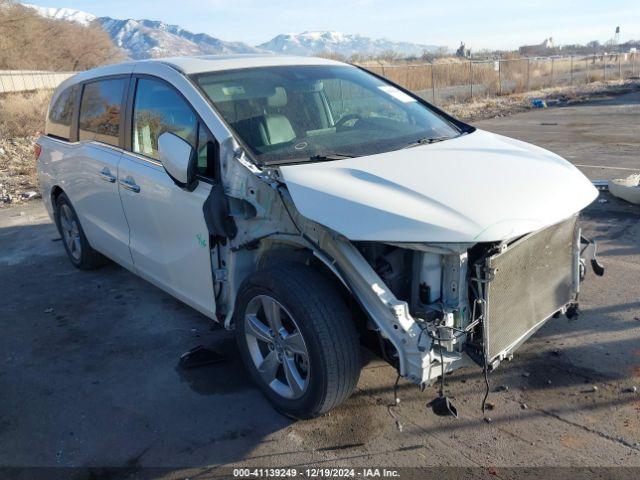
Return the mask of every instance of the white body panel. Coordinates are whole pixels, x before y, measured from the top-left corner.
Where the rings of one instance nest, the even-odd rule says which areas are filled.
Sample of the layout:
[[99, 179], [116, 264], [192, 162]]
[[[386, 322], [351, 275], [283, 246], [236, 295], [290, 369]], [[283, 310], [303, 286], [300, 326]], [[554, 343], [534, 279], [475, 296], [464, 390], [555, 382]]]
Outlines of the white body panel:
[[[129, 229], [119, 197], [117, 178], [118, 165], [122, 152], [118, 149], [95, 142], [81, 142], [72, 144], [47, 138], [45, 141], [52, 147], [43, 149], [43, 157], [40, 161], [52, 177], [59, 180], [57, 184], [61, 187], [69, 198], [77, 213], [86, 236], [90, 244], [96, 249], [127, 268], [131, 268], [133, 264], [128, 245], [129, 237]], [[107, 181], [109, 175], [113, 178], [113, 182]], [[50, 194], [45, 196], [50, 201]]]
[[297, 209], [305, 216], [354, 240], [409, 242], [480, 242], [504, 240], [546, 227], [568, 217], [584, 208], [596, 198], [597, 191], [588, 179], [571, 164], [557, 155], [538, 147], [505, 137], [479, 130], [444, 142], [364, 157], [329, 162], [280, 167]]
[[136, 155], [124, 153], [122, 157], [119, 172], [120, 180], [127, 179], [139, 186], [139, 193], [120, 187], [120, 195], [130, 229], [130, 248], [136, 270], [141, 276], [207, 315], [212, 317], [215, 311], [212, 274], [207, 228], [202, 210], [202, 206], [212, 187], [202, 181], [193, 192], [184, 191], [175, 184], [161, 165], [141, 158]]

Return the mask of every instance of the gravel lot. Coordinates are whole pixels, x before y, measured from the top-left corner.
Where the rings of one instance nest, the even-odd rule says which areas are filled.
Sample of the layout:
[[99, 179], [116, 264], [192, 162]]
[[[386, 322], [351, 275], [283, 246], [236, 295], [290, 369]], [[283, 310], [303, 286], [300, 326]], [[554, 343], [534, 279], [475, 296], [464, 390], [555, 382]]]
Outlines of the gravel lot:
[[[640, 207], [623, 203], [605, 193], [584, 214], [585, 233], [598, 239], [601, 259], [608, 269], [604, 279], [589, 273], [581, 294], [582, 316], [577, 320], [553, 319], [519, 350], [514, 360], [491, 375], [493, 409], [485, 417], [479, 409], [485, 386], [479, 368], [463, 369], [448, 377], [448, 391], [454, 398], [461, 417], [457, 420], [435, 417], [424, 405], [436, 395], [435, 386], [422, 392], [408, 383], [400, 382], [400, 405], [394, 411], [403, 427], [401, 432], [387, 407], [393, 400], [394, 370], [369, 356], [355, 395], [341, 407], [320, 419], [296, 423], [274, 412], [245, 374], [229, 333], [212, 325], [206, 318], [115, 264], [95, 272], [78, 272], [68, 263], [56, 231], [39, 201], [0, 210], [0, 413], [0, 466], [94, 467], [99, 479], [113, 473], [112, 468], [166, 467], [162, 475], [215, 476], [217, 466], [447, 466], [478, 467], [490, 477], [513, 466], [640, 466], [640, 394], [627, 391], [635, 385], [640, 391]], [[640, 166], [640, 93], [635, 93], [577, 106], [532, 111], [477, 123], [479, 127], [539, 144], [567, 157], [593, 179], [625, 176]], [[199, 344], [215, 345], [228, 354], [226, 363], [183, 372], [177, 365], [181, 353]]]

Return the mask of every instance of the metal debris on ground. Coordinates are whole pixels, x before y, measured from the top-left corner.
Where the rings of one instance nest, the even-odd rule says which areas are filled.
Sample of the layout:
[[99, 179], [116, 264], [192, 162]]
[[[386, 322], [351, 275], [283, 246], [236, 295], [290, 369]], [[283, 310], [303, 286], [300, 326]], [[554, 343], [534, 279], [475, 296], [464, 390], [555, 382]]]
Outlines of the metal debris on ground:
[[184, 353], [180, 357], [179, 363], [182, 369], [190, 369], [212, 364], [224, 362], [227, 358], [218, 352], [207, 348], [201, 345], [199, 345]]
[[21, 198], [27, 200], [34, 198], [38, 196], [38, 192], [34, 191], [28, 191], [21, 193]]
[[522, 408], [520, 409], [527, 410], [529, 408], [527, 404], [525, 403], [521, 403], [520, 407]]

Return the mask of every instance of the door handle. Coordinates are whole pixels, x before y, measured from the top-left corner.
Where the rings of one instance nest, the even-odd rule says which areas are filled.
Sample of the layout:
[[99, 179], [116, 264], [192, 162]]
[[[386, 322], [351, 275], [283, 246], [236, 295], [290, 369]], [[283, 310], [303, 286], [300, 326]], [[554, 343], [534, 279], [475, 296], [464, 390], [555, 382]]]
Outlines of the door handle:
[[100, 175], [101, 179], [110, 183], [115, 183], [116, 179], [116, 177], [115, 176], [111, 174], [110, 170], [106, 167], [100, 171]]
[[134, 179], [129, 176], [119, 182], [122, 187], [135, 193], [139, 193], [140, 191], [140, 186], [136, 184]]

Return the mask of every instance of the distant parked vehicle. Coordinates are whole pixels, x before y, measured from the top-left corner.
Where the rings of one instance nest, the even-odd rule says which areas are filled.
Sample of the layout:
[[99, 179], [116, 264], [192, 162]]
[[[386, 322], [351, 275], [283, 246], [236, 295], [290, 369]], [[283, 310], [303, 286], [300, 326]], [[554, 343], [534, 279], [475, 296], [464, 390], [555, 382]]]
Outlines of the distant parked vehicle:
[[45, 135], [38, 140], [38, 170], [43, 199], [63, 238], [70, 261], [79, 269], [94, 269], [110, 258], [235, 332], [242, 359], [261, 390], [280, 411], [300, 419], [320, 415], [343, 402], [355, 388], [361, 368], [360, 342], [371, 346], [407, 379], [423, 386], [472, 359], [491, 371], [556, 312], [573, 312], [585, 266], [581, 251], [597, 266], [593, 243], [582, 244], [576, 215], [598, 195], [596, 189], [575, 167], [555, 154], [532, 145], [479, 130], [453, 118], [405, 90], [362, 69], [331, 60], [277, 56], [232, 56], [165, 59], [112, 65], [81, 73], [64, 82], [53, 95]]

